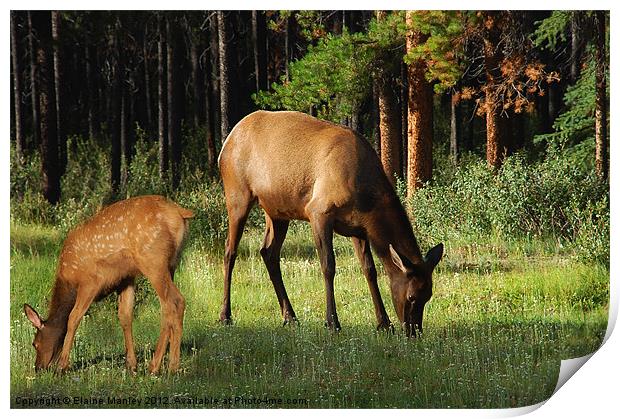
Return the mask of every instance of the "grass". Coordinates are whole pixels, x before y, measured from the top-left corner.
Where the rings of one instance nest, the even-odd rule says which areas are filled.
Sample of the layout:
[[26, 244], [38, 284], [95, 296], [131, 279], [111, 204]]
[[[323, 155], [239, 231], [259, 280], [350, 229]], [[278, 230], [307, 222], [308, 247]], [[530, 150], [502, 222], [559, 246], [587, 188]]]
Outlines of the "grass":
[[[15, 224], [11, 226], [11, 407], [21, 407], [24, 399], [59, 407], [304, 407], [317, 408], [390, 407], [413, 408], [493, 408], [526, 406], [547, 399], [555, 388], [561, 359], [583, 356], [600, 347], [607, 323], [609, 272], [607, 267], [583, 264], [568, 255], [550, 251], [550, 243], [516, 243], [447, 244], [447, 251], [434, 276], [434, 295], [425, 312], [425, 335], [419, 339], [408, 339], [401, 333], [390, 334], [375, 332], [373, 308], [367, 287], [348, 239], [336, 238], [336, 301], [343, 330], [336, 335], [323, 328], [324, 299], [323, 280], [307, 225], [297, 224], [291, 228], [283, 249], [282, 267], [285, 285], [301, 324], [283, 328], [275, 294], [258, 252], [263, 233], [253, 228], [244, 234], [234, 274], [232, 295], [234, 326], [226, 327], [217, 323], [222, 293], [222, 244], [193, 240], [187, 247], [175, 278], [187, 301], [180, 374], [152, 376], [145, 373], [159, 332], [159, 303], [146, 279], [139, 280], [134, 329], [139, 366], [137, 376], [125, 373], [123, 337], [117, 320], [114, 296], [93, 305], [80, 326], [72, 353], [73, 370], [63, 375], [34, 372], [33, 329], [21, 311], [26, 301], [45, 314], [62, 236], [55, 228]], [[382, 296], [392, 319], [396, 321], [385, 276], [380, 268]]]

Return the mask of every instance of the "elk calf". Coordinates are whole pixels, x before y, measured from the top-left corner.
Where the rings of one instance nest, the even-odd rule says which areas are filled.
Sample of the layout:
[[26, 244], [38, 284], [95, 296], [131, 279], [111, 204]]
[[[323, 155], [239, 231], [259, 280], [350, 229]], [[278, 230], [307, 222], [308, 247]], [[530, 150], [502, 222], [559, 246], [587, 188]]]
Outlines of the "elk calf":
[[162, 312], [160, 335], [149, 370], [153, 374], [159, 370], [168, 342], [170, 346], [169, 372], [177, 371], [179, 364], [182, 327], [185, 304], [183, 297], [173, 282], [174, 271], [180, 256], [182, 244], [188, 228], [188, 220], [195, 214], [160, 196], [141, 196], [118, 202], [104, 209], [68, 234], [61, 251], [47, 320], [43, 320], [31, 306], [24, 304], [25, 315], [37, 330], [33, 344], [36, 350], [35, 370], [46, 368], [57, 361], [59, 370], [66, 370], [69, 366], [69, 357], [78, 325], [92, 302], [97, 301], [115, 291], [118, 293], [118, 314], [125, 340], [127, 368], [134, 371], [137, 363], [133, 345], [132, 326], [134, 300], [134, 278], [141, 274], [148, 278], [159, 298]]

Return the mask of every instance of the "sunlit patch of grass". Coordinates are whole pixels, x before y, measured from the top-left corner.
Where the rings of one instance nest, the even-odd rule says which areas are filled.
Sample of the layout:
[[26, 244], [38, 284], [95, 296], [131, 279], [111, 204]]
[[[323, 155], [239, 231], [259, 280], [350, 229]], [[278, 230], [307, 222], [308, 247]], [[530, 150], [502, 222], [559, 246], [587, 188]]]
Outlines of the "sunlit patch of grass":
[[[609, 273], [606, 267], [582, 264], [555, 252], [542, 255], [515, 245], [490, 244], [477, 247], [446, 243], [447, 253], [434, 276], [434, 295], [426, 309], [424, 337], [409, 340], [401, 333], [376, 333], [373, 309], [366, 282], [348, 239], [335, 239], [337, 270], [335, 282], [337, 307], [343, 329], [338, 335], [324, 329], [325, 300], [322, 275], [308, 227], [298, 223], [292, 227], [283, 248], [282, 269], [285, 284], [300, 324], [283, 328], [277, 300], [259, 252], [262, 239], [261, 231], [249, 230], [244, 234], [234, 273], [232, 291], [234, 325], [226, 328], [217, 322], [222, 296], [222, 243], [189, 242], [175, 278], [187, 302], [183, 336], [180, 374], [152, 376], [145, 373], [159, 333], [159, 302], [146, 279], [139, 280], [134, 329], [139, 372], [134, 376], [124, 370], [124, 346], [113, 296], [93, 306], [80, 326], [72, 354], [73, 369], [66, 374], [34, 373], [33, 330], [21, 311], [27, 301], [45, 314], [61, 239], [55, 230], [29, 226], [11, 226], [11, 403], [15, 408], [17, 396], [76, 397], [135, 396], [143, 401], [154, 399], [157, 407], [189, 407], [177, 400], [184, 397], [245, 398], [280, 397], [286, 400], [306, 399], [307, 403], [281, 407], [511, 407], [532, 404], [547, 398], [555, 387], [560, 360], [590, 353], [600, 345], [607, 323]], [[396, 321], [385, 276], [379, 264], [381, 292], [392, 321]], [[239, 402], [229, 407], [267, 407]], [[221, 403], [209, 406], [227, 407]]]

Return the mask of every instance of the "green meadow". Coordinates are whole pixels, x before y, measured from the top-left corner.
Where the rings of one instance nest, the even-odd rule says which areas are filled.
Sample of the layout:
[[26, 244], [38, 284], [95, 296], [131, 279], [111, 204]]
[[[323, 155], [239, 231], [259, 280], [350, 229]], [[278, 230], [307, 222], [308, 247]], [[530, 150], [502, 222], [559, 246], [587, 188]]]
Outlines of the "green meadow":
[[[23, 303], [30, 303], [45, 317], [63, 234], [55, 228], [32, 224], [11, 223], [11, 306], [10, 311], [11, 407], [93, 407], [185, 407], [386, 408], [498, 408], [527, 406], [547, 399], [555, 389], [561, 360], [585, 355], [599, 348], [607, 325], [609, 274], [607, 266], [583, 262], [555, 248], [556, 243], [540, 241], [446, 243], [446, 252], [434, 275], [434, 294], [425, 311], [425, 331], [421, 338], [409, 339], [397, 329], [394, 334], [375, 331], [374, 314], [368, 289], [349, 240], [336, 237], [336, 302], [343, 330], [336, 334], [325, 329], [323, 278], [307, 224], [293, 223], [283, 248], [282, 267], [285, 284], [300, 323], [283, 327], [275, 294], [258, 251], [263, 233], [256, 227], [247, 229], [242, 240], [233, 278], [232, 296], [234, 325], [224, 327], [217, 322], [222, 294], [222, 243], [195, 239], [201, 232], [193, 230], [174, 280], [187, 300], [179, 374], [150, 376], [146, 371], [159, 331], [159, 303], [146, 278], [139, 280], [133, 331], [139, 364], [137, 374], [125, 372], [122, 332], [117, 318], [115, 294], [93, 305], [81, 323], [72, 354], [72, 369], [62, 376], [49, 371], [35, 375], [32, 342], [34, 330], [23, 314]], [[392, 321], [396, 320], [385, 275], [378, 261], [382, 295]]]

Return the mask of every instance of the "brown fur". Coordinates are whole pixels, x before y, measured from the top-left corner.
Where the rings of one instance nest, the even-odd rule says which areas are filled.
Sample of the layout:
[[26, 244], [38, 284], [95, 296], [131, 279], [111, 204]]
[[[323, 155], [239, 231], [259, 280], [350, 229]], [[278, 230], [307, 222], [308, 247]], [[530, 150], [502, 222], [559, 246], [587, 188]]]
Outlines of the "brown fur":
[[[184, 299], [172, 281], [188, 225], [187, 221], [194, 214], [161, 196], [140, 196], [115, 203], [104, 209], [87, 221], [70, 232], [65, 240], [61, 251], [47, 320], [43, 322], [29, 305], [25, 307], [27, 316], [38, 330], [35, 340], [37, 351], [36, 368], [44, 368], [57, 359], [60, 370], [68, 369], [69, 356], [77, 326], [91, 303], [104, 297], [115, 291], [119, 293], [119, 317], [125, 338], [127, 365], [132, 370], [136, 368], [136, 364], [131, 327], [134, 299], [134, 278], [141, 274], [147, 277], [159, 296], [163, 314], [160, 338], [150, 368], [151, 373], [158, 372], [167, 344], [170, 340], [170, 371], [178, 369], [184, 307]], [[43, 326], [37, 327], [39, 321]]]
[[[225, 259], [225, 291], [223, 307], [220, 316], [222, 321], [230, 321], [230, 284], [236, 251], [249, 210], [254, 202], [258, 202], [265, 212], [267, 231], [261, 252], [274, 285], [285, 321], [290, 321], [295, 317], [282, 282], [279, 261], [280, 250], [290, 219], [306, 220], [311, 223], [325, 278], [327, 298], [326, 322], [330, 327], [339, 328], [333, 293], [333, 280], [335, 269], [332, 241], [333, 232], [352, 237], [373, 297], [379, 328], [389, 328], [390, 323], [376, 285], [376, 271], [367, 240], [370, 242], [383, 262], [390, 277], [393, 299], [400, 319], [410, 331], [414, 325], [421, 328], [421, 320], [413, 322], [411, 303], [406, 303], [405, 289], [430, 288], [433, 265], [427, 263], [422, 255], [405, 212], [393, 188], [384, 173], [378, 158], [368, 142], [347, 128], [320, 120], [298, 112], [274, 112], [258, 111], [247, 116], [234, 127], [224, 144], [218, 161], [225, 190], [229, 222], [229, 229]], [[396, 266], [390, 251], [390, 245], [396, 250], [411, 272], [406, 272]], [[412, 281], [424, 285], [419, 287], [408, 287]], [[426, 301], [415, 303], [423, 306]]]

